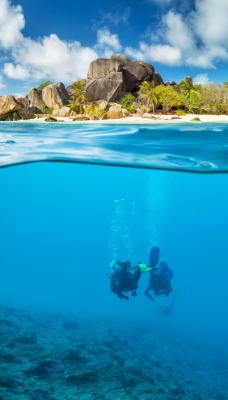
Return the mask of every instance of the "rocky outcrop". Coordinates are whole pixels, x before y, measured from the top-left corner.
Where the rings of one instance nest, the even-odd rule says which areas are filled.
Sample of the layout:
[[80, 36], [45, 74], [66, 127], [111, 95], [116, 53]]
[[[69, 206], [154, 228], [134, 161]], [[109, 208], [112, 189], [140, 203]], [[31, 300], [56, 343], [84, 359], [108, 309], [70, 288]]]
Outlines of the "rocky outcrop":
[[89, 121], [90, 119], [90, 117], [88, 116], [82, 115], [84, 114], [80, 114], [78, 115], [74, 118], [71, 120], [75, 122], [78, 121]]
[[122, 69], [123, 77], [123, 86], [122, 90], [128, 92], [136, 91], [141, 83], [146, 80], [147, 81], [151, 81], [153, 80], [154, 72], [154, 67], [151, 65], [143, 62], [137, 61], [132, 61], [123, 55], [121, 54], [117, 54], [119, 55], [112, 55], [111, 60], [119, 61], [120, 62], [121, 61], [123, 65], [124, 65]]
[[[145, 81], [151, 82], [154, 86], [164, 84], [162, 77], [157, 73], [155, 73], [153, 66], [143, 61], [133, 61], [121, 54], [115, 54], [110, 59], [100, 58], [93, 61], [89, 66], [88, 77], [84, 82], [89, 102], [93, 103], [96, 102], [100, 110], [107, 111], [109, 103], [115, 102], [126, 94], [132, 92], [137, 99], [140, 84]], [[0, 120], [12, 119], [31, 118], [34, 114], [38, 114], [53, 111], [53, 115], [57, 117], [64, 117], [69, 116], [73, 118], [76, 114], [67, 106], [71, 97], [71, 90], [73, 84], [66, 89], [63, 83], [60, 82], [55, 84], [51, 84], [47, 86], [42, 90], [35, 88], [31, 89], [26, 98], [16, 98], [12, 96], [4, 96], [0, 97]], [[106, 114], [108, 119], [111, 113], [118, 114], [119, 110], [115, 109]], [[172, 81], [167, 84], [175, 86]], [[123, 116], [123, 110], [120, 115]], [[115, 116], [110, 117], [115, 119]]]
[[110, 58], [112, 59], [99, 58], [93, 61], [92, 61], [89, 67], [88, 76], [87, 74], [88, 79], [99, 79], [105, 77], [110, 74], [122, 71], [122, 70], [124, 66], [124, 62], [117, 58], [116, 59]]
[[86, 88], [88, 97], [90, 101], [105, 100], [108, 102], [112, 102], [116, 100], [120, 94], [122, 90], [123, 84], [123, 76], [121, 72], [115, 72], [117, 73], [112, 73], [107, 76], [103, 78], [97, 79], [92, 79], [87, 81], [85, 86]]
[[69, 95], [67, 92], [63, 83], [55, 83], [57, 84], [52, 84], [43, 89], [43, 91], [36, 88], [31, 89], [27, 96], [22, 98], [16, 98], [10, 95], [0, 97], [0, 120], [11, 120], [28, 119], [33, 118], [35, 113], [45, 112], [45, 107], [52, 109], [57, 110], [56, 116], [74, 116], [75, 114], [68, 107], [62, 108], [62, 106], [68, 104], [69, 99]]
[[23, 108], [23, 105], [17, 101], [15, 97], [11, 95], [0, 96], [0, 120], [4, 121], [5, 120], [15, 120], [19, 119], [18, 116], [19, 111]]
[[0, 96], [0, 120], [6, 120], [9, 115], [15, 113], [17, 113], [22, 108], [22, 104], [17, 101], [14, 96], [10, 95]]
[[33, 106], [37, 108], [38, 110], [40, 107], [40, 103], [43, 99], [42, 98], [42, 90], [36, 89], [38, 88], [34, 88], [30, 90], [27, 97], [30, 102], [31, 106]]
[[0, 99], [0, 120], [3, 121], [16, 121], [22, 119], [29, 119], [34, 118], [34, 115], [29, 107], [29, 101], [25, 98], [15, 98], [15, 97], [11, 95], [7, 95], [5, 96], [1, 96]]
[[153, 77], [154, 86], [156, 86], [164, 84], [164, 82], [160, 74], [159, 73], [155, 73]]
[[69, 107], [65, 106], [61, 107], [63, 108], [53, 110], [53, 111], [52, 115], [56, 117], [65, 117], [76, 116], [76, 113], [72, 111]]
[[88, 79], [86, 83], [86, 88], [90, 101], [95, 101], [103, 99], [109, 102], [114, 102], [125, 92], [136, 92], [143, 81], [151, 81], [155, 86], [163, 83], [162, 77], [158, 74], [154, 72], [154, 67], [146, 62], [136, 61], [132, 61], [123, 55], [121, 54], [117, 54], [108, 59], [100, 58], [92, 62], [89, 67], [88, 75]]
[[46, 117], [48, 118], [45, 118], [44, 122], [57, 122], [59, 121], [55, 118], [51, 117]]
[[20, 103], [21, 103], [23, 107], [21, 111], [23, 115], [28, 114], [28, 118], [25, 119], [28, 119], [30, 114], [30, 116], [36, 113], [40, 112], [40, 111], [39, 107], [32, 104], [31, 103], [28, 97], [28, 96], [26, 97], [16, 97], [16, 100]]
[[51, 84], [45, 87], [42, 92], [42, 99], [46, 106], [47, 107], [51, 109], [58, 109], [62, 107], [63, 105], [67, 105], [69, 100], [69, 95], [63, 83], [60, 82], [55, 84]]
[[117, 119], [126, 117], [131, 116], [131, 113], [127, 111], [128, 110], [122, 108], [121, 105], [117, 104], [111, 107], [110, 107], [109, 111], [104, 115], [103, 119]]

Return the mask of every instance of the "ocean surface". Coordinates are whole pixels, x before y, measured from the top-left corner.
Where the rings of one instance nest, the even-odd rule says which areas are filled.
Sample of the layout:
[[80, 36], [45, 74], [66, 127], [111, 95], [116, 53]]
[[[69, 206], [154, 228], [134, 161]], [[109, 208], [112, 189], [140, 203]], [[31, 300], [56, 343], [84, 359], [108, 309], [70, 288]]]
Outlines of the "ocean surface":
[[[0, 400], [213, 400], [228, 400], [228, 394], [228, 125], [215, 123], [163, 124], [71, 124], [21, 123], [0, 123], [0, 266]], [[149, 279], [148, 272], [142, 275], [136, 297], [130, 295], [129, 301], [119, 299], [110, 289], [109, 273], [115, 260], [149, 263], [149, 251], [152, 246], [160, 247], [160, 261], [165, 260], [173, 270], [172, 291], [169, 296], [157, 296], [153, 302], [144, 295]]]

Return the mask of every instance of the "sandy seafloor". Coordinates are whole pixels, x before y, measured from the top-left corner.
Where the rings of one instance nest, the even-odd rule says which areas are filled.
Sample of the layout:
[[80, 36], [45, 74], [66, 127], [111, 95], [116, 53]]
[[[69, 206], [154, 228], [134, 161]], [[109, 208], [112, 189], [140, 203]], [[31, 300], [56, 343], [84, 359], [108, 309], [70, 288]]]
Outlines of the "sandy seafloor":
[[75, 400], [94, 399], [121, 400], [226, 400], [228, 395], [228, 370], [227, 357], [220, 351], [213, 349], [213, 345], [199, 341], [168, 329], [165, 324], [156, 325], [152, 322], [138, 321], [127, 321], [94, 316], [79, 318], [75, 315], [33, 313], [2, 306], [0, 310], [0, 336], [1, 340], [0, 361], [0, 400]]

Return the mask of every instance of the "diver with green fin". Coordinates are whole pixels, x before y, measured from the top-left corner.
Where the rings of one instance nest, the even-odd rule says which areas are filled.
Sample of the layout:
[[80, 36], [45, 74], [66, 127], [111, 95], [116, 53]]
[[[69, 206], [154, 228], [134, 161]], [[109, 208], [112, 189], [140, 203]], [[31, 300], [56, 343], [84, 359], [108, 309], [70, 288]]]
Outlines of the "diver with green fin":
[[157, 269], [155, 267], [147, 266], [146, 264], [139, 262], [135, 267], [131, 267], [130, 261], [120, 262], [122, 261], [116, 261], [112, 268], [113, 270], [110, 277], [111, 282], [110, 283], [111, 291], [115, 294], [121, 299], [129, 300], [129, 297], [125, 293], [131, 292], [132, 296], [136, 296], [137, 294], [138, 283], [142, 273]]

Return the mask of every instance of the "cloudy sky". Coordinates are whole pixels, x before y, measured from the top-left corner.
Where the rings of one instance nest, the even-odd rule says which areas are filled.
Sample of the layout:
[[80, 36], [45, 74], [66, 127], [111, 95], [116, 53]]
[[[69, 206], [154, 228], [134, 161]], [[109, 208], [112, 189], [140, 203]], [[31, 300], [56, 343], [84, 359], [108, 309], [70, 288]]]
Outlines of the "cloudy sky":
[[197, 84], [210, 82], [221, 83], [228, 80], [228, 0], [122, 0], [118, 3], [93, 0], [80, 1], [76, 0], [69, 0], [65, 2], [57, 0], [0, 0], [0, 95], [12, 93], [26, 95], [29, 89], [46, 80], [50, 80], [54, 82], [61, 81], [67, 85], [78, 79], [86, 77], [89, 63], [99, 57], [109, 57], [113, 54], [122, 53], [132, 59], [143, 60], [153, 64], [155, 68], [162, 76], [165, 81], [172, 80], [178, 82], [187, 75], [191, 76]]

